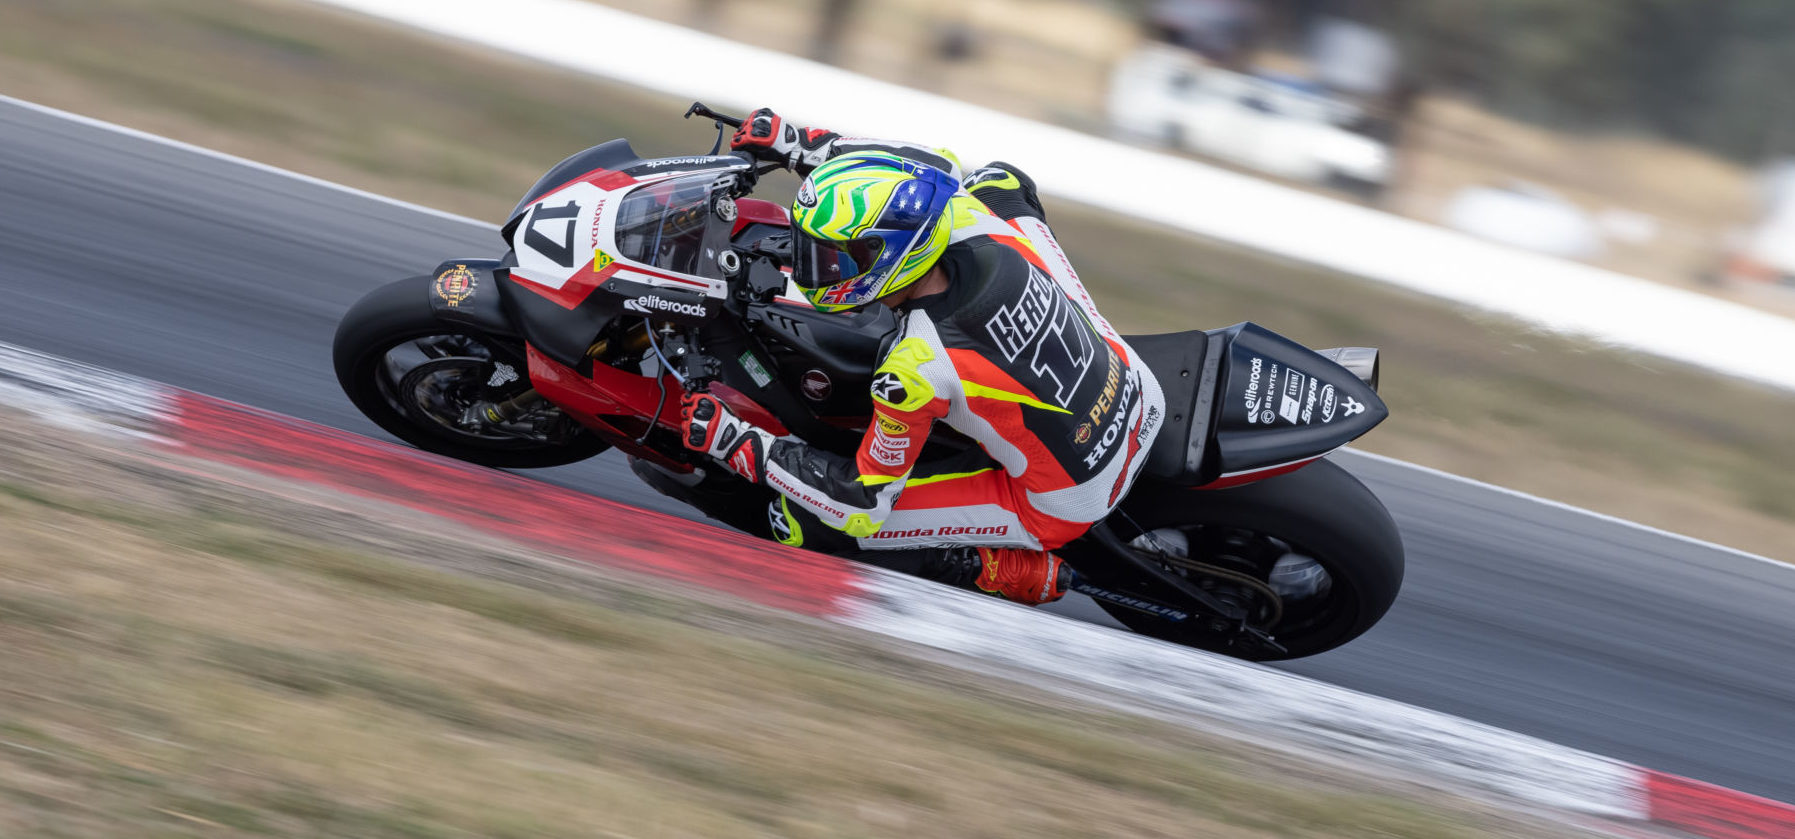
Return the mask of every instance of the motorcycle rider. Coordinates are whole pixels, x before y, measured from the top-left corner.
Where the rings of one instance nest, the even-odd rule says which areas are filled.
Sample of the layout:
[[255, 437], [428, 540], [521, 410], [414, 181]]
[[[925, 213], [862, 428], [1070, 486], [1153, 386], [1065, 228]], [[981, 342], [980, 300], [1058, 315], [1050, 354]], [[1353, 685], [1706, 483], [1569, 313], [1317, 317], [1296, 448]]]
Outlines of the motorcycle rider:
[[[835, 132], [795, 126], [765, 107], [752, 113], [732, 137], [731, 147], [805, 176], [792, 209], [794, 283], [820, 311], [845, 311], [877, 301], [895, 310], [901, 327], [872, 379], [873, 419], [854, 458], [844, 458], [746, 423], [707, 393], [688, 394], [682, 401], [686, 444], [779, 493], [768, 512], [774, 537], [786, 542], [1037, 605], [1060, 598], [1072, 581], [1071, 569], [1052, 553], [1109, 514], [1142, 468], [1163, 414], [1163, 399], [1154, 376], [1098, 312], [1049, 229], [1031, 179], [1007, 163], [992, 163], [963, 179], [952, 154], [907, 143], [841, 137]], [[937, 420], [979, 445], [944, 460], [919, 458]]]

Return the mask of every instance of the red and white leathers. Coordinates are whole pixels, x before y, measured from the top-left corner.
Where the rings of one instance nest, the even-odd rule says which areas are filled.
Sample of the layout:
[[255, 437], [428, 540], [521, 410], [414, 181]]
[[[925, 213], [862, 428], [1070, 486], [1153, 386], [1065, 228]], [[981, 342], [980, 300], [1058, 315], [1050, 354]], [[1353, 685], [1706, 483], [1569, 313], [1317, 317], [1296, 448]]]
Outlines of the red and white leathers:
[[[764, 470], [765, 482], [785, 497], [773, 530], [789, 544], [806, 544], [803, 522], [814, 519], [853, 538], [866, 550], [972, 545], [1051, 550], [1079, 536], [1114, 509], [1136, 478], [1164, 415], [1163, 397], [1156, 379], [1096, 308], [1042, 217], [1031, 184], [1012, 169], [991, 167], [974, 174], [951, 203], [952, 241], [937, 264], [949, 278], [949, 291], [911, 301], [899, 309], [900, 331], [872, 380], [874, 415], [856, 456], [851, 460], [786, 439], [771, 444]], [[938, 421], [976, 442], [981, 452], [939, 463], [919, 462], [919, 454]], [[832, 140], [830, 153], [871, 148], [903, 154], [960, 175], [952, 159], [911, 145], [859, 140]]]

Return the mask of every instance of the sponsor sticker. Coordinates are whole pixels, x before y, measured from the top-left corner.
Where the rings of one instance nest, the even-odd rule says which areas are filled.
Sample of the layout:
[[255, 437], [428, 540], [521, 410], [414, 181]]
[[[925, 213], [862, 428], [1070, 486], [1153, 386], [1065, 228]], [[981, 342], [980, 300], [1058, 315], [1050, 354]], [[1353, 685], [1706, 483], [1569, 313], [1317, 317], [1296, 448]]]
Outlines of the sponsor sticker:
[[[1103, 388], [1086, 414], [1087, 424], [1094, 426], [1100, 424], [1109, 410], [1116, 406], [1116, 395], [1121, 382], [1121, 362], [1115, 352], [1110, 352], [1108, 365]], [[1084, 440], [1075, 440], [1081, 444]]]
[[450, 307], [456, 307], [474, 295], [477, 289], [477, 275], [464, 264], [457, 264], [455, 268], [447, 270], [437, 276], [434, 282], [435, 293]]
[[800, 391], [807, 398], [813, 401], [821, 401], [827, 399], [832, 392], [832, 380], [825, 372], [819, 369], [812, 368], [803, 373], [800, 380]]
[[1244, 389], [1244, 402], [1249, 423], [1256, 422], [1260, 405], [1260, 388], [1264, 364], [1263, 359], [1254, 356], [1249, 363], [1249, 375], [1247, 383]]
[[1320, 396], [1320, 410], [1323, 424], [1331, 422], [1335, 415], [1337, 405], [1335, 388], [1331, 384], [1323, 387]]
[[757, 387], [765, 387], [773, 378], [754, 354], [750, 351], [745, 351], [738, 358], [742, 366], [754, 381]]
[[1347, 397], [1341, 403], [1342, 415], [1348, 417], [1365, 412], [1365, 406], [1352, 397]]
[[1074, 586], [1075, 590], [1094, 598], [1107, 601], [1173, 621], [1184, 621], [1190, 616], [1186, 613], [1163, 605], [1122, 593], [1114, 592], [1081, 581]]
[[701, 304], [684, 303], [664, 298], [654, 294], [629, 299], [625, 301], [622, 308], [627, 311], [645, 314], [670, 313], [701, 317], [707, 314], [706, 308]]
[[1261, 422], [1270, 425], [1276, 420], [1276, 414], [1273, 404], [1278, 394], [1280, 367], [1277, 363], [1269, 363], [1265, 372], [1265, 397], [1262, 403]]
[[1150, 406], [1141, 426], [1137, 439], [1143, 442], [1153, 434], [1161, 419], [1160, 409], [1156, 406]]
[[887, 434], [894, 435], [902, 435], [907, 434], [910, 430], [910, 425], [882, 414], [877, 415], [877, 416], [877, 422], [881, 431]]
[[1124, 378], [1124, 386], [1118, 399], [1118, 405], [1092, 449], [1083, 459], [1086, 466], [1095, 469], [1122, 435], [1129, 411], [1129, 406], [1133, 403], [1139, 383], [1139, 374], [1131, 370]]
[[935, 528], [920, 528], [904, 530], [882, 530], [870, 537], [874, 539], [889, 539], [946, 536], [1004, 536], [1009, 534], [1010, 525], [972, 526], [950, 526]]
[[780, 503], [776, 500], [768, 505], [768, 519], [770, 529], [776, 540], [784, 544], [793, 545], [793, 529]]
[[895, 467], [903, 464], [912, 441], [904, 437], [894, 437], [887, 433], [882, 422], [875, 426], [875, 436], [869, 451], [874, 461], [882, 465]]
[[518, 380], [519, 376], [513, 366], [499, 361], [495, 366], [494, 372], [487, 382], [487, 387], [499, 387]]
[[770, 471], [766, 473], [766, 483], [788, 498], [814, 510], [819, 511], [835, 519], [846, 519], [847, 513], [823, 500], [814, 497], [806, 490], [780, 477], [780, 472]]
[[599, 271], [613, 260], [599, 248], [604, 217], [602, 211], [606, 201], [605, 197], [601, 196], [594, 201], [593, 207], [589, 246], [594, 250], [594, 270]]
[[817, 196], [813, 182], [807, 177], [802, 183], [796, 195], [796, 201], [799, 206], [810, 208], [817, 205]]
[[749, 481], [758, 482], [758, 461], [750, 443], [739, 445], [729, 462], [732, 469]]
[[1094, 433], [1092, 424], [1088, 422], [1080, 424], [1076, 429], [1073, 436], [1073, 444], [1082, 445], [1089, 442]]
[[657, 168], [671, 166], [683, 166], [705, 164], [711, 164], [723, 162], [723, 158], [708, 156], [700, 157], [687, 157], [671, 158], [652, 160], [639, 165], [643, 168]]
[[908, 401], [908, 394], [900, 379], [892, 372], [887, 371], [879, 373], [871, 383], [871, 390], [873, 395], [880, 400], [889, 404], [900, 405]]
[[1009, 172], [996, 167], [986, 167], [978, 170], [966, 179], [963, 185], [969, 189], [977, 184], [1000, 180], [1008, 176]]
[[1279, 415], [1288, 422], [1295, 424], [1299, 422], [1301, 405], [1300, 399], [1307, 376], [1290, 368], [1287, 372], [1278, 410]]

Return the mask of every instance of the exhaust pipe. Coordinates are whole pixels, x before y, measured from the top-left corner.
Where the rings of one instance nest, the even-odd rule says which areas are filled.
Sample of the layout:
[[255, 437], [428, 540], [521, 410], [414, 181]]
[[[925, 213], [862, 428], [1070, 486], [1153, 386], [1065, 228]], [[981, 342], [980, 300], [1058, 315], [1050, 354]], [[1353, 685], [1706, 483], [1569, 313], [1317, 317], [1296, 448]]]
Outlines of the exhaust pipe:
[[1315, 351], [1320, 355], [1334, 362], [1355, 375], [1375, 392], [1378, 387], [1380, 365], [1378, 348], [1365, 347], [1343, 347], [1319, 350]]

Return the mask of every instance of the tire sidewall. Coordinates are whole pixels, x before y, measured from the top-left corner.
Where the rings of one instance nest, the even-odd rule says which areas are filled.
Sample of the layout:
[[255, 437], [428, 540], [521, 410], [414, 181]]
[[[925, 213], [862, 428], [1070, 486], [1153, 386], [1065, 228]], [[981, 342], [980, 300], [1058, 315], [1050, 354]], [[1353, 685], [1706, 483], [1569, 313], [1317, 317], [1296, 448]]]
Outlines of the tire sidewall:
[[[1262, 660], [1307, 656], [1340, 646], [1365, 632], [1386, 614], [1400, 589], [1405, 567], [1400, 536], [1385, 507], [1363, 484], [1333, 462], [1323, 460], [1292, 473], [1221, 491], [1147, 485], [1138, 487], [1122, 507], [1129, 517], [1146, 530], [1196, 524], [1210, 524], [1248, 529], [1283, 539], [1300, 547], [1328, 570], [1336, 585], [1351, 588], [1345, 611], [1336, 619], [1301, 636], [1277, 639], [1288, 648], [1288, 653], [1241, 656]], [[1099, 601], [1100, 605], [1131, 629], [1144, 634], [1233, 655], [1242, 654], [1184, 625]]]
[[566, 445], [502, 448], [470, 445], [418, 424], [389, 404], [377, 381], [378, 368], [388, 351], [400, 343], [431, 335], [463, 335], [491, 344], [493, 339], [468, 328], [438, 320], [429, 301], [431, 277], [419, 276], [403, 279], [375, 289], [355, 303], [340, 321], [333, 343], [333, 361], [338, 382], [356, 408], [387, 432], [421, 449], [460, 460], [498, 468], [532, 468], [562, 465], [584, 460], [608, 448], [608, 444], [587, 430]]

